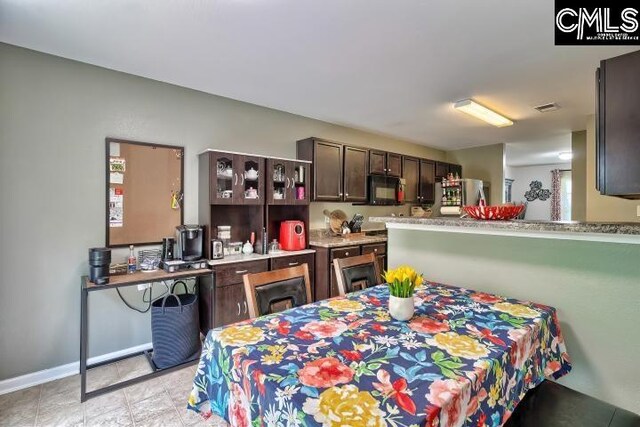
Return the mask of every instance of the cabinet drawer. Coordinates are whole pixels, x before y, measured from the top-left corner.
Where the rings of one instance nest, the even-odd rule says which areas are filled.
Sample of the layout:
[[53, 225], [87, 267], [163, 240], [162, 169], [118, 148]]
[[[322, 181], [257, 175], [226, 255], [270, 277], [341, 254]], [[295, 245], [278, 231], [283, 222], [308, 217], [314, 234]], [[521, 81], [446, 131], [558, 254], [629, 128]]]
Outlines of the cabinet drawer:
[[215, 276], [216, 286], [219, 287], [235, 284], [244, 283], [242, 278], [244, 274], [249, 274], [268, 271], [268, 260], [257, 260], [259, 261], [242, 262], [224, 265], [215, 267]]
[[373, 253], [377, 255], [385, 254], [386, 252], [386, 244], [384, 243], [380, 243], [378, 244], [371, 244], [363, 245], [362, 248], [362, 252], [363, 256], [364, 254]]
[[331, 263], [335, 259], [353, 257], [351, 256], [356, 256], [360, 255], [360, 246], [352, 246], [350, 247], [345, 247], [333, 249], [331, 251]]
[[304, 264], [308, 264], [309, 271], [313, 272], [314, 254], [303, 254], [301, 255], [287, 256], [283, 257], [271, 258], [271, 270], [275, 270], [285, 268], [292, 267]]

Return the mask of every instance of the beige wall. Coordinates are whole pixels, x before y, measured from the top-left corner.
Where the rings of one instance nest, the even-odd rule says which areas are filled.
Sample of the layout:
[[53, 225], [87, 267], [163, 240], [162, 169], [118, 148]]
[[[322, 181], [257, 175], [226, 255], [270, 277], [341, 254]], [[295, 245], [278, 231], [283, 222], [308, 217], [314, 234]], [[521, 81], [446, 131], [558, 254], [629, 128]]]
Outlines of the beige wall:
[[586, 210], [587, 176], [587, 167], [586, 163], [587, 155], [586, 145], [587, 131], [577, 131], [572, 133], [572, 153], [573, 155], [571, 164], [572, 174], [572, 220], [577, 221], [586, 221], [587, 217]]
[[595, 188], [596, 176], [595, 150], [596, 146], [595, 139], [595, 115], [590, 115], [587, 120], [586, 141], [586, 221], [595, 221], [632, 222], [640, 221], [640, 217], [637, 216], [636, 209], [640, 204], [640, 200], [628, 200], [616, 197], [606, 196], [601, 195]]
[[454, 163], [461, 164], [463, 169], [463, 177], [468, 178], [481, 179], [490, 183], [491, 187], [490, 204], [498, 204], [502, 203], [504, 194], [504, 144], [495, 144], [493, 145], [457, 150], [447, 152], [447, 161]]
[[[445, 158], [444, 152], [398, 140], [327, 123], [27, 50], [0, 43], [0, 245], [0, 380], [76, 361], [79, 357], [80, 276], [87, 273], [87, 248], [104, 245], [105, 207], [104, 140], [106, 136], [185, 146], [185, 222], [197, 223], [197, 153], [207, 147], [293, 158], [296, 153], [295, 140], [314, 136], [441, 160]], [[150, 342], [149, 316], [127, 310], [113, 291], [93, 292], [90, 302], [90, 355], [94, 356]], [[312, 223], [322, 222], [322, 206], [312, 207]], [[140, 305], [141, 294], [134, 289], [125, 293], [132, 303]], [[366, 208], [369, 215], [384, 215], [387, 208]], [[114, 260], [125, 258], [125, 250], [114, 254]], [[340, 204], [350, 212], [357, 210], [349, 204]]]

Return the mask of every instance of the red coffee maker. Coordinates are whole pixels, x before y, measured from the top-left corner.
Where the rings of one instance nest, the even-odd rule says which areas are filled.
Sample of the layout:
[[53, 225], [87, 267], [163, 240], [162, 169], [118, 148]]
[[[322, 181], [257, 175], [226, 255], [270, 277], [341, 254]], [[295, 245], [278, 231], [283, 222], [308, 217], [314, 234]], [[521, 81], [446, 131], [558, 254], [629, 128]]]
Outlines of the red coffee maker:
[[303, 221], [293, 220], [288, 220], [286, 221], [282, 221], [280, 225], [280, 246], [282, 250], [291, 251], [302, 250], [306, 248], [305, 226]]

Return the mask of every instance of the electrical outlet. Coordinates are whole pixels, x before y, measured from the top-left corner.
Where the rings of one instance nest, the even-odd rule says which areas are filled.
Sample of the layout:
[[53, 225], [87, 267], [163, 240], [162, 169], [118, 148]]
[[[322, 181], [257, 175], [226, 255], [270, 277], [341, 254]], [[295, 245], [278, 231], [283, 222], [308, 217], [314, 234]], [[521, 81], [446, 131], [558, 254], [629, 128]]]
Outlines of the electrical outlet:
[[637, 217], [640, 217], [640, 205], [637, 205]]
[[145, 284], [141, 284], [137, 285], [138, 292], [139, 291], [143, 291], [151, 287], [151, 284], [147, 283]]

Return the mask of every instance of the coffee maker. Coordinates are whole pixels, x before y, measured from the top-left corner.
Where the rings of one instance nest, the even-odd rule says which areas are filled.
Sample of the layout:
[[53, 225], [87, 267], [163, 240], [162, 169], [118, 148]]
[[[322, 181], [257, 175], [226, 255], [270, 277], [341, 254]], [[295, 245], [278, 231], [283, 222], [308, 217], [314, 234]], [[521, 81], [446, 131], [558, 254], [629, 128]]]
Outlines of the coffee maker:
[[202, 259], [204, 248], [204, 227], [199, 225], [182, 225], [176, 227], [176, 244], [174, 258], [178, 260], [189, 261], [196, 261]]

